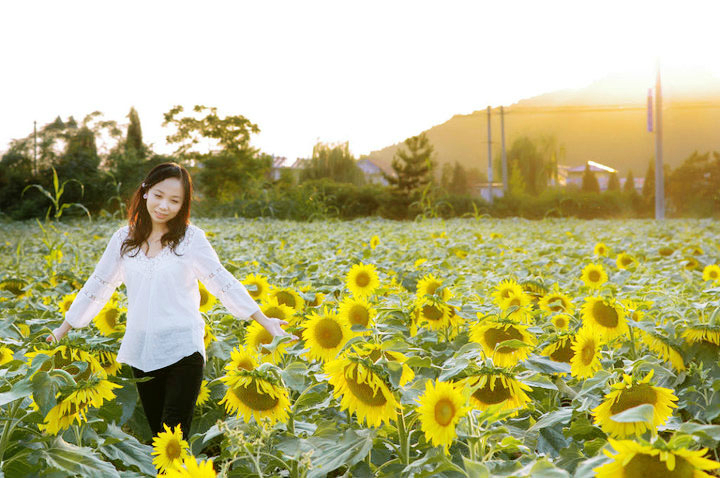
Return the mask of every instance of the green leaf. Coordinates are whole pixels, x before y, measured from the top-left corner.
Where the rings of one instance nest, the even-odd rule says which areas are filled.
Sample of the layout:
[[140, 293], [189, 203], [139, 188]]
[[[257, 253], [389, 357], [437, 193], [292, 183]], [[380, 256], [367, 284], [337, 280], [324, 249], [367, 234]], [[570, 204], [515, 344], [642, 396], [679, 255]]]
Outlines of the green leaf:
[[479, 462], [471, 460], [463, 456], [463, 464], [468, 478], [490, 478], [489, 472], [486, 466]]
[[519, 349], [527, 347], [532, 347], [532, 345], [516, 339], [510, 339], [512, 340], [507, 340], [496, 344], [495, 349], [496, 350], [507, 348], [512, 349]]
[[644, 422], [651, 426], [654, 418], [654, 406], [649, 404], [645, 404], [627, 409], [610, 417], [612, 421], [623, 423]]
[[32, 382], [28, 379], [24, 379], [14, 384], [10, 390], [6, 392], [0, 393], [0, 406], [5, 405], [18, 399], [28, 397], [32, 394], [33, 390], [33, 386]]
[[553, 412], [552, 412], [545, 415], [532, 426], [528, 430], [528, 432], [533, 432], [546, 427], [551, 427], [559, 423], [565, 423], [569, 422], [572, 416], [573, 410], [572, 408], [562, 408]]
[[56, 437], [54, 441], [45, 449], [38, 450], [40, 457], [46, 462], [49, 467], [55, 468], [67, 474], [67, 476], [74, 476], [79, 475], [85, 478], [120, 478], [120, 476], [111, 463], [104, 461], [96, 456], [90, 448], [78, 447], [66, 442], [61, 437]]
[[120, 428], [113, 424], [109, 424], [107, 430], [103, 435], [107, 440], [99, 447], [99, 451], [109, 459], [121, 461], [126, 466], [135, 466], [142, 472], [146, 474], [152, 475], [156, 474], [156, 469], [152, 462], [152, 447], [150, 446], [141, 444], [136, 438], [123, 432]]
[[553, 361], [545, 357], [534, 355], [532, 355], [525, 360], [525, 367], [529, 370], [549, 374], [564, 373], [570, 375], [570, 364]]

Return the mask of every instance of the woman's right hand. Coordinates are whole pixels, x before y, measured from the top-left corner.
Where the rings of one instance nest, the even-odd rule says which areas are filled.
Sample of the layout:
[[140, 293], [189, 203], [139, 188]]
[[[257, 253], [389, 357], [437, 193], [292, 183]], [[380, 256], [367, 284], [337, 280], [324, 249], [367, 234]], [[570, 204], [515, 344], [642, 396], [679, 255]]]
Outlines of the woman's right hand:
[[60, 341], [68, 332], [72, 327], [68, 323], [64, 321], [62, 325], [56, 328], [52, 332], [52, 334], [47, 337], [46, 341], [50, 343], [54, 341]]

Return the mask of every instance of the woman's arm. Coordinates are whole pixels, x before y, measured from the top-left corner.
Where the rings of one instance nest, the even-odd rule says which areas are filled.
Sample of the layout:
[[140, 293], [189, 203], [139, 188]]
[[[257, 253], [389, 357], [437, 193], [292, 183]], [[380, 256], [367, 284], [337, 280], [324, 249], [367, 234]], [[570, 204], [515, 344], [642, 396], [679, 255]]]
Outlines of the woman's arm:
[[47, 341], [61, 340], [72, 327], [79, 328], [87, 326], [92, 319], [99, 313], [122, 281], [120, 258], [120, 250], [121, 244], [120, 231], [116, 231], [110, 240], [101, 258], [90, 277], [79, 292], [65, 315], [65, 319], [62, 325], [53, 330], [53, 334], [47, 337]]
[[[242, 318], [251, 318], [258, 322], [273, 336], [281, 336], [290, 335], [280, 326], [287, 325], [286, 321], [276, 318], [270, 318], [266, 316], [241, 282], [240, 282], [228, 271], [222, 265], [216, 253], [208, 241], [204, 232], [198, 229], [191, 248], [193, 268], [197, 279], [201, 281], [213, 295], [219, 299], [232, 315]], [[290, 336], [295, 340], [295, 336]]]

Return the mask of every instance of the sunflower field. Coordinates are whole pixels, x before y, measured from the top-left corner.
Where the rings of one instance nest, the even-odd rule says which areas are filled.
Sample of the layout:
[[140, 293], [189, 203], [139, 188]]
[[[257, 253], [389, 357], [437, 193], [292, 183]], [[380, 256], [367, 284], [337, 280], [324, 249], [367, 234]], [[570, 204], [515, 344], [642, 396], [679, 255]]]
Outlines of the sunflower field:
[[197, 219], [226, 268], [247, 288], [267, 316], [285, 319], [297, 340], [273, 339], [259, 324], [235, 318], [200, 284], [208, 361], [188, 441], [177, 427], [151, 437], [129, 367], [114, 361], [124, 330], [127, 302], [122, 285], [88, 328], [72, 330], [61, 342], [45, 342], [92, 271], [119, 222], [3, 223], [0, 235], [0, 477], [339, 477], [379, 477], [696, 478], [720, 475], [720, 224], [706, 220], [632, 221], [433, 219], [406, 223], [367, 218], [348, 222], [332, 221], [303, 223], [274, 220]]

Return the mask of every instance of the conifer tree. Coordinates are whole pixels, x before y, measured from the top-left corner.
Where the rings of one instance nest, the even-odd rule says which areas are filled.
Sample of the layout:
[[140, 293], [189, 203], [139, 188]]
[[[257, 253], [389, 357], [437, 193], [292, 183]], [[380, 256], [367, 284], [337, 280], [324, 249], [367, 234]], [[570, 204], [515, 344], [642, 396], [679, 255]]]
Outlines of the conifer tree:
[[623, 191], [627, 193], [636, 193], [634, 181], [634, 177], [632, 171], [633, 170], [630, 170], [626, 178], [625, 183], [623, 187]]
[[128, 113], [129, 121], [125, 145], [127, 154], [135, 158], [141, 158], [145, 156], [145, 149], [143, 143], [142, 133], [139, 116], [134, 107], [131, 107], [129, 114]]
[[582, 180], [582, 191], [599, 193], [600, 189], [598, 181], [593, 171], [590, 170], [589, 162], [586, 165]]
[[609, 177], [607, 186], [607, 190], [610, 191], [619, 191], [620, 189], [620, 185], [618, 176], [617, 172], [612, 172]]
[[395, 191], [403, 193], [410, 193], [423, 187], [428, 184], [431, 180], [432, 171], [435, 165], [433, 158], [434, 148], [430, 143], [425, 133], [411, 137], [405, 140], [404, 145], [406, 150], [401, 147], [396, 152], [391, 165], [397, 176], [392, 176], [384, 173], [382, 174]]

